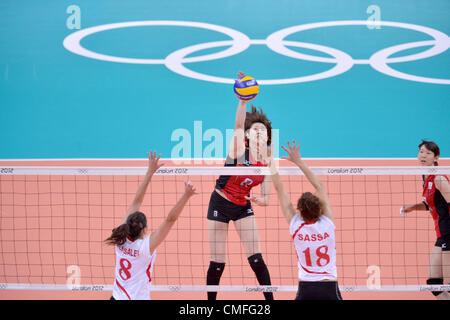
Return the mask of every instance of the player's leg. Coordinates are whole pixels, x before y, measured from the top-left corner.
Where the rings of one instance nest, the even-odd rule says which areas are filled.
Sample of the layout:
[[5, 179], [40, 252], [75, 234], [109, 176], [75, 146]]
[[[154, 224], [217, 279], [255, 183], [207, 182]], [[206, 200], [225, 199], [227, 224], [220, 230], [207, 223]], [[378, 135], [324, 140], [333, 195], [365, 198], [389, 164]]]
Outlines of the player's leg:
[[[222, 274], [225, 266], [226, 250], [226, 244], [228, 229], [228, 223], [217, 221], [207, 219], [208, 229], [208, 235], [210, 247], [210, 264], [207, 273], [207, 285], [219, 285]], [[217, 296], [217, 292], [207, 292], [208, 300], [215, 300]]]
[[235, 227], [245, 251], [248, 258], [253, 255], [261, 252], [259, 233], [257, 225], [255, 216], [252, 215], [235, 221]]
[[[446, 245], [442, 247], [442, 265], [443, 283], [450, 286], [450, 241], [447, 240]], [[446, 300], [450, 300], [450, 291], [446, 291], [442, 298], [445, 298]]]
[[[429, 273], [429, 277], [427, 280], [427, 284], [432, 285], [436, 285], [443, 284], [443, 280], [442, 249], [438, 244], [432, 247], [430, 255]], [[438, 299], [446, 299], [448, 294], [446, 292], [436, 291], [432, 291], [432, 294]]]
[[[256, 219], [254, 215], [252, 215], [235, 221], [235, 226], [238, 234], [247, 256], [250, 265], [255, 274], [260, 285], [271, 285], [270, 275], [267, 267], [262, 257], [261, 252], [259, 233], [257, 226]], [[273, 292], [264, 292], [264, 295], [267, 300], [273, 300]]]
[[208, 230], [208, 236], [210, 247], [210, 260], [216, 262], [225, 263], [226, 253], [226, 244], [228, 229], [228, 223], [220, 222], [219, 221], [207, 220]]

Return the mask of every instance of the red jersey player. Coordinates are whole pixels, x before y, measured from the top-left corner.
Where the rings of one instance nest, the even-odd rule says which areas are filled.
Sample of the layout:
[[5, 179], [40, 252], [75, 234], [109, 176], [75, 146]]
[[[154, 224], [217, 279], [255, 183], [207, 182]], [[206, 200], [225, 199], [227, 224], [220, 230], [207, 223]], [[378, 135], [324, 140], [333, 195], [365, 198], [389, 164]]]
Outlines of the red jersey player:
[[[268, 205], [270, 189], [270, 176], [257, 175], [253, 176], [227, 176], [223, 175], [218, 178], [210, 199], [207, 216], [208, 222], [208, 234], [210, 245], [210, 263], [207, 273], [207, 285], [218, 285], [225, 266], [225, 257], [227, 233], [230, 220], [234, 221], [235, 227], [239, 235], [247, 256], [250, 265], [255, 274], [260, 285], [271, 285], [268, 269], [262, 257], [261, 252], [259, 235], [251, 201], [259, 205]], [[260, 108], [259, 113], [253, 105], [251, 112], [246, 112], [246, 101], [240, 100], [236, 114], [234, 135], [226, 161], [225, 166], [264, 166], [263, 158], [268, 152], [268, 146], [271, 142], [271, 124]], [[257, 185], [261, 185], [262, 197], [258, 198], [250, 195], [250, 190]], [[218, 292], [208, 292], [208, 300], [215, 300]], [[269, 292], [264, 292], [265, 299], [273, 299], [273, 294]], [[243, 73], [239, 73], [238, 78], [244, 77]]]
[[[444, 175], [429, 175], [423, 177], [423, 192], [422, 194], [423, 202], [412, 205], [408, 205], [401, 208], [401, 213], [404, 215], [409, 212], [415, 210], [429, 210], [434, 222], [437, 239], [431, 251], [430, 257], [429, 276], [427, 283], [431, 285], [450, 284], [450, 203], [450, 187], [449, 178]], [[433, 142], [423, 140], [419, 146], [418, 159], [421, 166], [430, 166], [437, 165], [440, 153], [439, 147]], [[438, 299], [449, 300], [450, 296], [449, 292], [441, 291], [431, 291]]]

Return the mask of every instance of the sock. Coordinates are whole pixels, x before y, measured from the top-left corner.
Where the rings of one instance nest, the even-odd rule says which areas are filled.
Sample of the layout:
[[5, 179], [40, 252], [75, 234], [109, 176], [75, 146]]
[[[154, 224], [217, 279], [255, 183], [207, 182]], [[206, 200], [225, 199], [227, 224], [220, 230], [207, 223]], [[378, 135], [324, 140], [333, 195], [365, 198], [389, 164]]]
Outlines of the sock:
[[[248, 258], [249, 263], [256, 276], [258, 281], [260, 285], [266, 285], [270, 286], [271, 282], [269, 272], [260, 252], [249, 257]], [[264, 296], [266, 300], [273, 300], [273, 293], [271, 292], [263, 292]]]
[[[443, 283], [443, 278], [430, 278], [428, 279], [427, 280], [427, 284], [430, 285], [442, 285]], [[436, 297], [442, 293], [444, 292], [442, 291], [432, 291], [431, 293]]]
[[[207, 285], [219, 285], [220, 281], [220, 279], [224, 270], [225, 264], [226, 263], [220, 263], [212, 261], [210, 261], [210, 264], [207, 273]], [[207, 292], [208, 301], [209, 300], [216, 300], [217, 294], [217, 292]]]

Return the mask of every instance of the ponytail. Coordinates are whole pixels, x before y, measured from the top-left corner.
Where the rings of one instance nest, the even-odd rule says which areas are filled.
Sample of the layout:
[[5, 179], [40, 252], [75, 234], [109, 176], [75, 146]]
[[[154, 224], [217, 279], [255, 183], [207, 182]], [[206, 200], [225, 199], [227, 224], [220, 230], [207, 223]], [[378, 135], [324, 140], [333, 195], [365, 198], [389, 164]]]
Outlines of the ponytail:
[[124, 244], [129, 233], [129, 227], [127, 223], [123, 224], [122, 224], [118, 227], [113, 229], [112, 232], [111, 236], [105, 240], [106, 243], [112, 245], [120, 245]]
[[145, 215], [141, 212], [137, 211], [129, 215], [125, 224], [122, 224], [116, 228], [113, 229], [110, 237], [105, 240], [106, 243], [112, 245], [121, 245], [125, 243], [128, 238], [133, 241], [141, 236], [143, 229], [147, 227], [147, 220]]

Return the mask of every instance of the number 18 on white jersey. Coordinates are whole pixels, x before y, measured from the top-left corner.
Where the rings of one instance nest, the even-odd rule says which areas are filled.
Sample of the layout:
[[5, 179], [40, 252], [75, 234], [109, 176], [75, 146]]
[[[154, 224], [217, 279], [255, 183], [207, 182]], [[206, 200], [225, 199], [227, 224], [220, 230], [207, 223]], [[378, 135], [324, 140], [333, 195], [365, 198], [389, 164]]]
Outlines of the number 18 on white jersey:
[[335, 242], [335, 224], [327, 217], [322, 215], [318, 221], [310, 223], [305, 222], [297, 213], [292, 219], [290, 225], [290, 233], [293, 239], [298, 259], [299, 279], [302, 281], [320, 281], [324, 280], [337, 281], [336, 255]]

